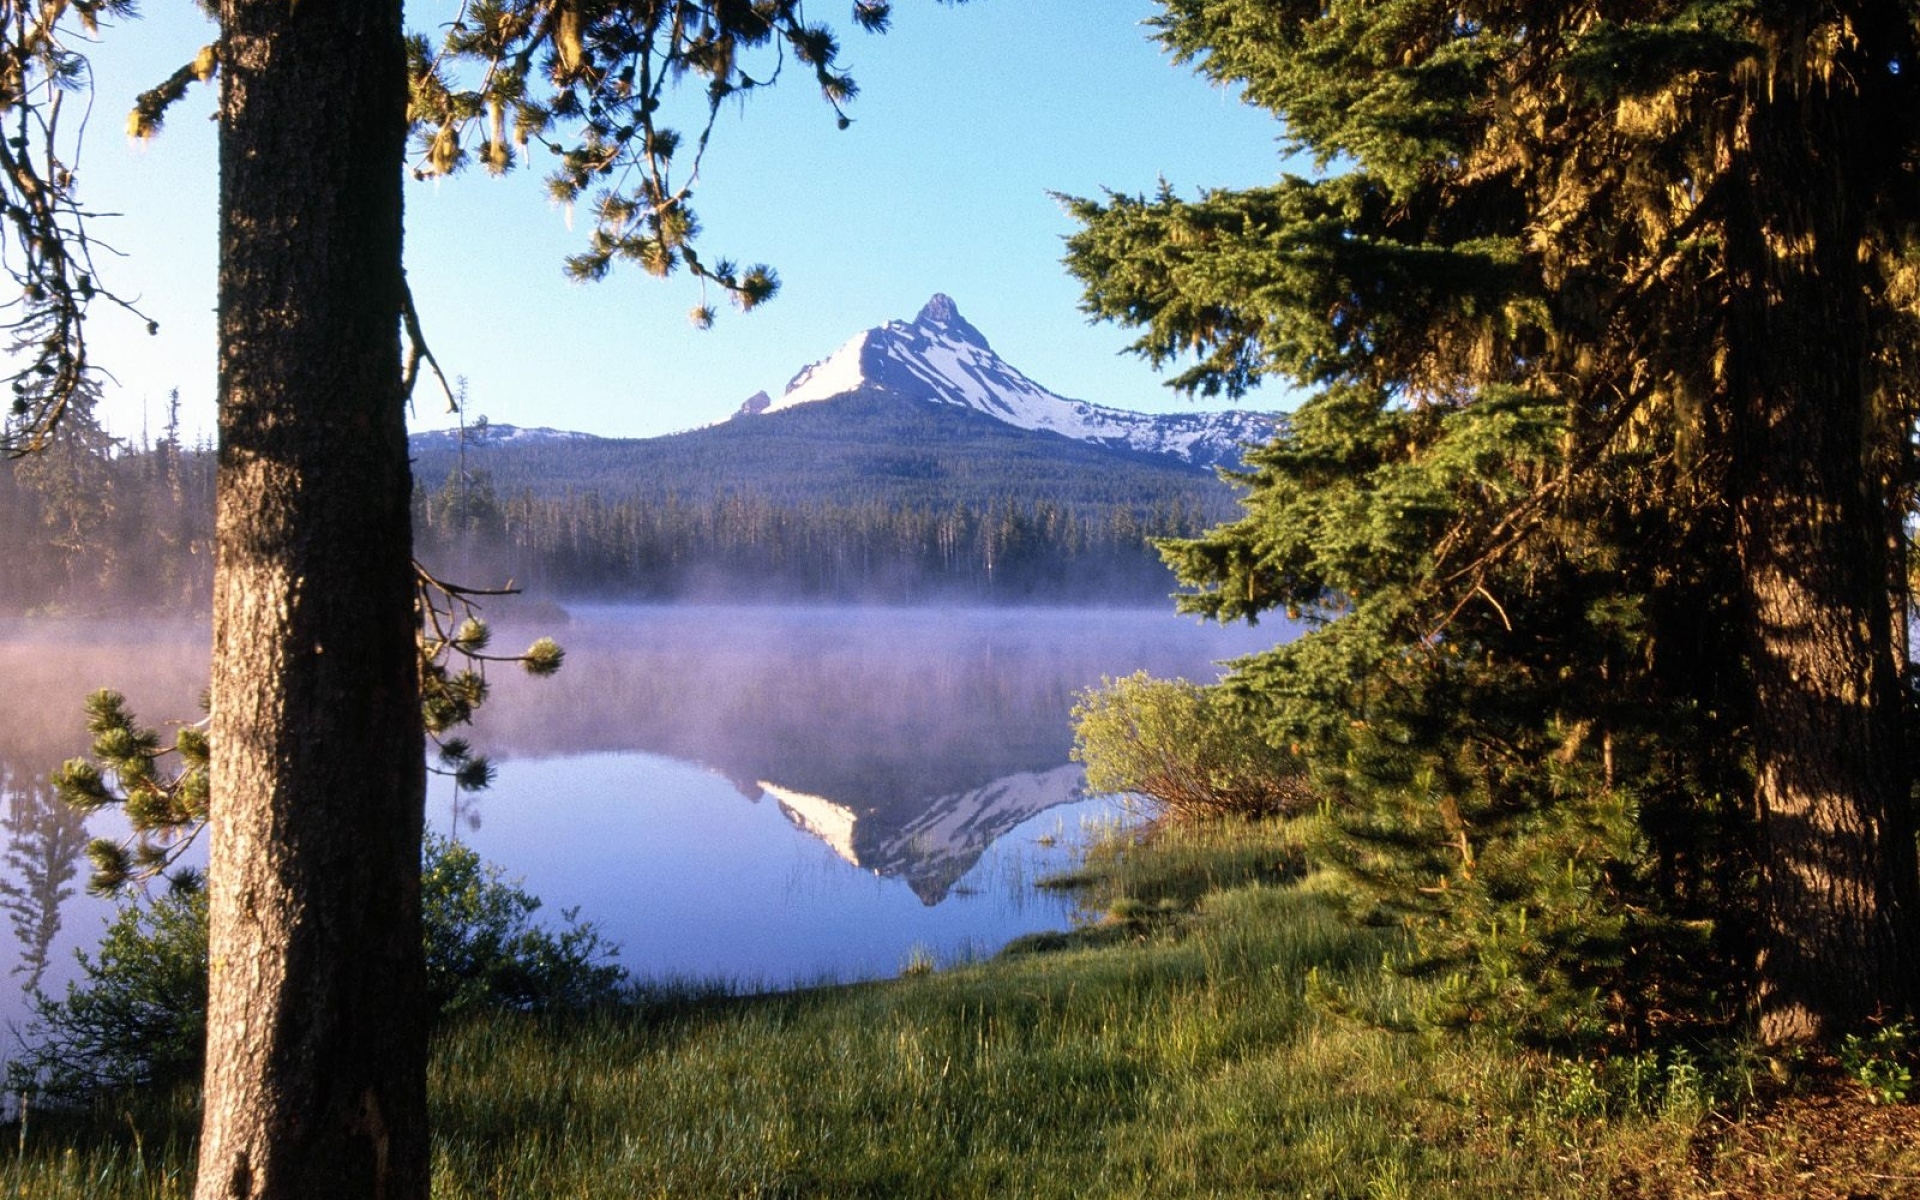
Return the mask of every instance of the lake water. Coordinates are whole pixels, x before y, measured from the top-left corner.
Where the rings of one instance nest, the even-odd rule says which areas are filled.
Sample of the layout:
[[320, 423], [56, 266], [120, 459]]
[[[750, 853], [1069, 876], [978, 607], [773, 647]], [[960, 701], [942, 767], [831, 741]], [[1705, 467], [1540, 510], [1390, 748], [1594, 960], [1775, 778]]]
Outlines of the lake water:
[[[550, 632], [568, 649], [564, 670], [544, 681], [495, 665], [492, 695], [471, 735], [499, 768], [491, 790], [459, 795], [444, 778], [429, 787], [429, 826], [466, 842], [546, 901], [545, 916], [574, 908], [621, 948], [618, 962], [639, 978], [717, 979], [758, 987], [892, 975], [914, 958], [946, 962], [992, 953], [1016, 935], [1070, 924], [1071, 900], [1030, 887], [1035, 878], [1065, 866], [1089, 827], [1121, 816], [1113, 800], [1085, 797], [1071, 751], [1069, 711], [1077, 691], [1134, 670], [1212, 680], [1219, 661], [1272, 644], [1274, 630], [1209, 626], [1162, 611], [665, 607], [580, 607], [544, 620], [503, 615], [495, 648], [505, 651]], [[0, 780], [9, 846], [0, 878], [0, 903], [10, 918], [0, 935], [0, 1021], [19, 1022], [29, 979], [55, 992], [73, 972], [73, 950], [95, 944], [112, 906], [84, 895], [86, 829], [37, 781], [86, 744], [81, 701], [93, 687], [115, 686], [149, 723], [196, 716], [206, 673], [205, 631], [176, 625], [112, 626], [89, 622], [0, 622]]]

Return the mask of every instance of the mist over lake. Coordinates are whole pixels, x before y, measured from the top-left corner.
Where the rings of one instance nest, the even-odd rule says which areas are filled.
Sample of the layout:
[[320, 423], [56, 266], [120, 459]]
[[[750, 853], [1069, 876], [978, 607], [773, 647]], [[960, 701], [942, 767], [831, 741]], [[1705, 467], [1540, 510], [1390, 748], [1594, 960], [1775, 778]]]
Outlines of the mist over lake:
[[[1220, 661], [1273, 643], [1282, 629], [1209, 626], [1162, 610], [593, 606], [516, 616], [508, 601], [496, 606], [498, 652], [550, 633], [568, 649], [564, 670], [544, 681], [497, 663], [488, 670], [492, 692], [470, 736], [499, 770], [489, 791], [460, 794], [442, 777], [429, 780], [428, 827], [466, 842], [546, 901], [545, 918], [574, 909], [622, 947], [618, 961], [638, 978], [717, 978], [762, 987], [893, 974], [914, 957], [946, 961], [995, 951], [1014, 935], [1071, 923], [1069, 901], [1031, 888], [1032, 879], [1065, 865], [1087, 825], [1120, 817], [1114, 801], [1083, 796], [1067, 717], [1077, 691], [1137, 669], [1210, 681]], [[198, 718], [207, 660], [206, 632], [188, 624], [117, 625], [76, 621], [0, 622], [0, 667], [11, 682], [0, 723], [0, 770], [10, 839], [0, 896], [12, 920], [0, 932], [0, 963], [8, 972], [0, 1019], [17, 1022], [25, 1008], [19, 990], [44, 966], [41, 986], [57, 991], [73, 973], [72, 950], [95, 944], [112, 905], [85, 896], [84, 831], [47, 793], [45, 773], [87, 746], [82, 699], [97, 686], [120, 689], [146, 723]], [[91, 833], [112, 833], [111, 818], [95, 816]]]

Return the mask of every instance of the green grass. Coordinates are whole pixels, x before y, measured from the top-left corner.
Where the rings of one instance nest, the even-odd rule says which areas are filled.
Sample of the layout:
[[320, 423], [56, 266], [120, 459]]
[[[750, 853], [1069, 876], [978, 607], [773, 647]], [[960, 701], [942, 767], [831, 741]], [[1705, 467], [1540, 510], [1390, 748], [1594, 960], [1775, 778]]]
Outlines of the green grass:
[[[1381, 969], [1390, 935], [1345, 923], [1323, 880], [1302, 877], [1295, 835], [1279, 825], [1239, 825], [1167, 832], [1145, 847], [1115, 844], [1097, 850], [1074, 880], [1105, 918], [1072, 935], [1030, 939], [998, 959], [883, 983], [763, 996], [661, 993], [631, 1008], [571, 1017], [485, 1017], [443, 1032], [433, 1060], [435, 1197], [1215, 1197], [1584, 1196], [1601, 1193], [1626, 1165], [1682, 1164], [1703, 1109], [1672, 1064], [1646, 1063], [1637, 1091], [1467, 1035], [1395, 1032], [1379, 1018], [1412, 1010], [1423, 986]], [[31, 1118], [0, 1176], [0, 1196], [172, 1197], [187, 1194], [191, 1097], [107, 1102], [92, 1114]]]

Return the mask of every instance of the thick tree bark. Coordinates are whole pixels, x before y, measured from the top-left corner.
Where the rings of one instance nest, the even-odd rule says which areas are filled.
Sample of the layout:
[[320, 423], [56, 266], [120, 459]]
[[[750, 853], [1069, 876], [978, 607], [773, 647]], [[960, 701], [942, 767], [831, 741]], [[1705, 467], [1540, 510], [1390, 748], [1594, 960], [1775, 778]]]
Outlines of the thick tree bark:
[[[1898, 564], [1890, 561], [1885, 516], [1889, 503], [1881, 446], [1904, 435], [1878, 410], [1870, 376], [1869, 289], [1875, 287], [1864, 198], [1874, 194], [1876, 117], [1840, 71], [1830, 80], [1780, 80], [1754, 94], [1734, 146], [1727, 231], [1729, 273], [1726, 381], [1735, 419], [1736, 535], [1746, 589], [1749, 667], [1753, 677], [1758, 808], [1763, 840], [1763, 926], [1757, 995], [1762, 1036], [1773, 1043], [1825, 1039], [1919, 999], [1914, 822], [1905, 754], [1902, 666], [1892, 642]], [[1862, 63], [1856, 80], [1882, 65]]]
[[198, 1197], [426, 1197], [425, 1048], [418, 872], [424, 779], [413, 621], [408, 468], [400, 379], [401, 193], [407, 87], [398, 0], [225, 0], [221, 13], [220, 431], [212, 705], [211, 983], [208, 1056]]

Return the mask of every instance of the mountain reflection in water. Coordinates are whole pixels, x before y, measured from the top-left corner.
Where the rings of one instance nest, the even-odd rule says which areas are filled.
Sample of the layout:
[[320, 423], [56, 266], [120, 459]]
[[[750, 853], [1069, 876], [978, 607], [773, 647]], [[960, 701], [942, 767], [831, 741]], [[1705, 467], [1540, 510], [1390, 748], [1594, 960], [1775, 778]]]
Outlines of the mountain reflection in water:
[[[1068, 920], [1068, 902], [1034, 896], [1031, 876], [1065, 863], [1087, 805], [1071, 752], [1070, 708], [1079, 690], [1134, 670], [1212, 680], [1217, 662], [1272, 643], [1274, 631], [1208, 626], [1158, 610], [756, 608], [591, 606], [517, 616], [511, 599], [489, 605], [502, 650], [550, 633], [568, 649], [565, 669], [548, 681], [497, 667], [472, 738], [501, 768], [493, 790], [451, 799], [444, 780], [429, 794], [429, 822], [464, 839], [547, 902], [543, 915], [575, 907], [624, 947], [620, 962], [638, 976], [704, 974], [769, 985], [890, 973], [921, 947], [944, 957], [995, 948], [1011, 937]], [[204, 628], [74, 621], [1, 621], [0, 789], [8, 848], [0, 866], [0, 1025], [22, 1019], [29, 984], [58, 994], [73, 971], [73, 949], [93, 950], [112, 906], [83, 894], [85, 829], [45, 788], [46, 773], [87, 748], [83, 697], [102, 685], [126, 691], [131, 708], [170, 740], [170, 722], [198, 718], [208, 659]], [[92, 834], [113, 832], [105, 814], [88, 819]]]
[[820, 839], [848, 864], [905, 882], [923, 904], [938, 905], [998, 838], [1039, 814], [1080, 799], [1081, 771], [1069, 761], [1072, 741], [1069, 713], [1077, 693], [1105, 678], [1139, 670], [1211, 680], [1220, 660], [1271, 643], [1270, 633], [1197, 624], [1156, 610], [944, 609], [587, 608], [565, 631], [569, 665], [554, 681], [502, 681], [485, 716], [486, 744], [502, 756], [550, 757], [612, 749], [638, 750], [704, 766], [725, 776], [749, 801], [771, 797], [794, 826]]
[[1081, 771], [1065, 765], [1043, 772], [1025, 772], [1006, 776], [969, 791], [927, 798], [905, 806], [860, 808], [761, 781], [756, 787], [774, 798], [794, 825], [823, 840], [846, 862], [884, 876], [902, 878], [925, 905], [938, 904], [996, 841], [1032, 817], [1080, 798]]

